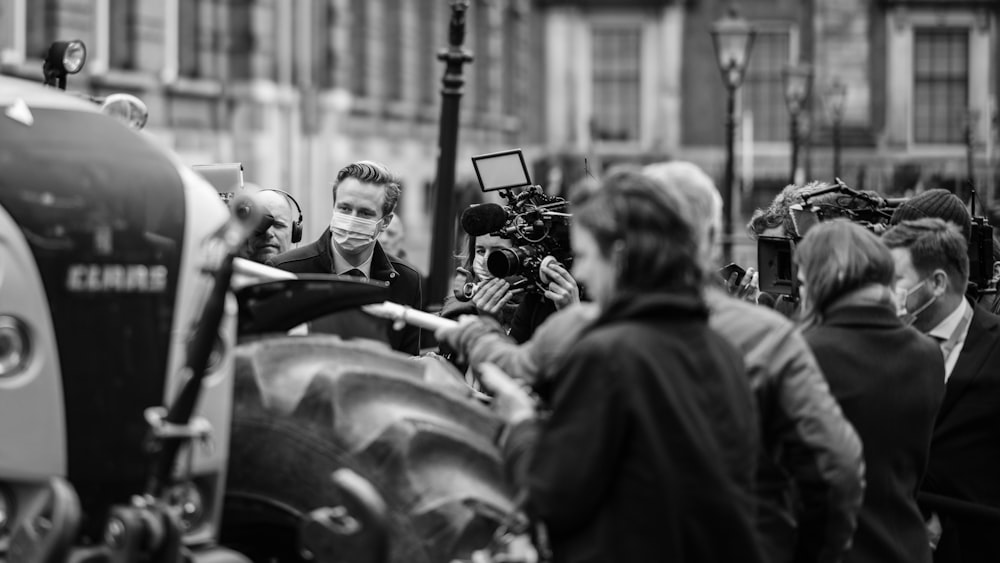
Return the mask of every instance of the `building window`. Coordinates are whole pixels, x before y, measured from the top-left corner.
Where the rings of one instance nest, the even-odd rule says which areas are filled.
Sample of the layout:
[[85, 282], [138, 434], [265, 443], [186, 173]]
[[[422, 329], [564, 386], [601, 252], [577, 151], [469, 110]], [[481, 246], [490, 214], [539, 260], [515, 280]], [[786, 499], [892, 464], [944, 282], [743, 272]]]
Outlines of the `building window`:
[[27, 35], [25, 56], [31, 58], [44, 58], [51, 43], [55, 40], [57, 7], [54, 0], [34, 0], [26, 2], [25, 10]]
[[967, 108], [969, 100], [969, 29], [955, 28], [916, 28], [914, 32], [914, 67], [913, 136], [916, 143], [963, 143], [962, 117]]
[[253, 17], [254, 6], [252, 0], [232, 0], [229, 5], [228, 23], [229, 41], [229, 70], [230, 78], [234, 80], [250, 80], [253, 76], [253, 64], [256, 46]]
[[337, 70], [338, 59], [336, 55], [335, 37], [337, 20], [337, 13], [335, 3], [331, 0], [323, 0], [316, 5], [315, 32], [313, 39], [315, 57], [313, 59], [314, 68], [313, 75], [317, 84], [323, 89], [330, 89], [337, 86]]
[[387, 37], [393, 39], [384, 43], [384, 70], [386, 78], [385, 83], [386, 87], [385, 98], [392, 101], [401, 101], [404, 97], [404, 51], [406, 43], [403, 39], [404, 31], [403, 27], [404, 9], [404, 0], [385, 0], [385, 7], [386, 29]]
[[520, 15], [515, 6], [511, 5], [506, 8], [503, 13], [502, 42], [503, 63], [502, 82], [502, 106], [504, 115], [512, 115], [517, 113], [518, 104], [517, 91], [520, 80], [517, 56], [522, 50], [519, 41], [518, 27], [521, 19]]
[[592, 38], [593, 72], [593, 113], [591, 133], [594, 140], [607, 141], [636, 141], [640, 137], [641, 28], [637, 25], [622, 27], [600, 27], [593, 29]]
[[489, 45], [490, 35], [490, 15], [491, 3], [483, 0], [470, 4], [474, 62], [471, 66], [473, 71], [472, 105], [478, 113], [484, 114], [490, 111], [490, 75], [492, 68]]
[[133, 70], [137, 68], [136, 57], [138, 48], [137, 33], [138, 22], [136, 0], [110, 0], [109, 7], [110, 11], [109, 24], [109, 47], [108, 60], [110, 68]]
[[436, 87], [438, 75], [440, 71], [439, 64], [436, 57], [437, 51], [445, 46], [438, 44], [439, 38], [436, 32], [437, 27], [436, 22], [439, 12], [436, 8], [438, 0], [419, 0], [417, 13], [419, 30], [417, 37], [421, 48], [418, 54], [418, 74], [420, 101], [422, 105], [434, 105], [437, 99], [438, 91]]
[[367, 18], [368, 9], [367, 4], [369, 0], [352, 0], [350, 5], [352, 22], [350, 32], [352, 63], [353, 68], [351, 90], [355, 96], [362, 97], [369, 95], [368, 78], [370, 71], [370, 51], [368, 47]]
[[178, 72], [181, 77], [196, 78], [200, 76], [202, 71], [200, 60], [203, 22], [199, 0], [178, 0]]
[[783, 142], [789, 140], [789, 118], [784, 96], [782, 70], [791, 60], [791, 42], [789, 30], [759, 29], [754, 42], [745, 78], [743, 93], [744, 111], [752, 112], [754, 140], [764, 142]]

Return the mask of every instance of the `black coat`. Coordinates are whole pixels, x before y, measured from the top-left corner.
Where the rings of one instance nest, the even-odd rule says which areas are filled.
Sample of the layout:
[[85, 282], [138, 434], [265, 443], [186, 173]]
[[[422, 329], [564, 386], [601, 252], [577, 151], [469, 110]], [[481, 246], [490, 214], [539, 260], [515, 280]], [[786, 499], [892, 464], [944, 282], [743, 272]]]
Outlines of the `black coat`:
[[[1000, 318], [975, 305], [965, 342], [951, 376], [947, 382], [944, 400], [939, 411], [931, 445], [931, 457], [923, 491], [985, 505], [1000, 511]], [[988, 521], [965, 518], [954, 512], [934, 508], [943, 522], [943, 533], [934, 557], [935, 563], [995, 563], [1000, 561], [1000, 520]]]
[[528, 490], [528, 510], [547, 525], [556, 562], [638, 562], [675, 561], [688, 563], [760, 560], [754, 532], [752, 486], [757, 449], [757, 419], [739, 352], [707, 327], [707, 311], [700, 298], [651, 294], [626, 299], [611, 305], [581, 337], [557, 375], [550, 419], [540, 424], [515, 426], [504, 449], [514, 481]]
[[912, 328], [904, 326], [887, 303], [843, 303], [830, 306], [821, 325], [806, 329], [803, 334], [813, 351], [836, 399], [861, 438], [865, 461], [866, 488], [852, 547], [844, 562], [911, 563], [930, 562], [931, 555], [924, 521], [916, 504], [916, 494], [926, 469], [934, 420], [944, 392], [944, 359], [936, 342]]
[[[309, 328], [310, 332], [338, 334], [345, 337], [360, 336], [385, 341], [396, 350], [413, 355], [420, 354], [420, 332], [417, 327], [408, 325], [399, 331], [392, 330], [390, 321], [375, 318], [358, 310], [350, 310], [326, 316], [311, 322]], [[413, 266], [384, 252], [376, 241], [370, 271], [370, 281], [384, 283], [389, 289], [388, 300], [422, 310], [421, 276]], [[334, 274], [331, 250], [331, 234], [328, 227], [316, 241], [301, 247], [280, 254], [267, 261], [269, 265], [294, 273], [315, 273]]]

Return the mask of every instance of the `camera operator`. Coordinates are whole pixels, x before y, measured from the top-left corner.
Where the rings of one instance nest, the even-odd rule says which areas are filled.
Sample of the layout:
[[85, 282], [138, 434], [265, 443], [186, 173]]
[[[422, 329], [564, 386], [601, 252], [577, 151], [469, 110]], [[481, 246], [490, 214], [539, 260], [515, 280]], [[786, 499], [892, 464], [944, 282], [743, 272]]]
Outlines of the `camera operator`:
[[[972, 302], [966, 295], [969, 267], [966, 239], [959, 226], [935, 217], [899, 222], [881, 237], [891, 250], [894, 261], [899, 312], [916, 328], [938, 340], [945, 363], [945, 397], [938, 412], [930, 447], [930, 458], [920, 497], [936, 549], [934, 558], [937, 563], [956, 563], [1000, 561], [1000, 480], [1000, 374], [1000, 318]], [[983, 516], [984, 509], [993, 516]]]
[[[489, 234], [476, 235], [467, 233], [467, 253], [455, 281], [454, 296], [447, 296], [441, 315], [447, 318], [455, 318], [466, 314], [487, 315], [497, 320], [504, 331], [519, 343], [528, 340], [543, 321], [553, 312], [580, 301], [580, 289], [568, 270], [553, 257], [547, 256], [539, 261], [537, 276], [538, 283], [532, 287], [532, 280], [525, 275], [517, 274], [501, 277], [495, 276], [487, 266], [487, 258], [494, 252], [513, 249], [513, 244], [510, 238]], [[465, 224], [471, 224], [470, 213], [475, 212], [474, 206], [470, 206], [463, 215]]]
[[[795, 561], [836, 561], [845, 550], [853, 532], [862, 494], [861, 446], [855, 432], [836, 404], [810, 350], [791, 322], [780, 315], [732, 298], [717, 289], [706, 294], [710, 326], [742, 351], [751, 387], [757, 397], [763, 448], [759, 457], [755, 488], [758, 499], [757, 532], [767, 560], [776, 563]], [[592, 303], [580, 303], [552, 315], [526, 344], [518, 346], [505, 337], [490, 323], [463, 317], [461, 327], [439, 331], [438, 336], [466, 353], [472, 365], [490, 361], [524, 381], [530, 382], [543, 398], [551, 394], [552, 380], [582, 331], [596, 319], [600, 310]], [[719, 250], [718, 235], [721, 231], [722, 201], [712, 181], [699, 167], [683, 161], [648, 166], [643, 172], [662, 182], [662, 188], [689, 203], [691, 220], [695, 225], [698, 249], [707, 276], [714, 275]], [[797, 510], [790, 501], [793, 496], [799, 497]]]
[[[808, 200], [808, 207], [820, 208], [826, 219], [835, 217], [874, 212], [884, 207], [884, 200], [877, 192], [848, 190], [843, 184], [834, 185], [824, 182], [815, 181], [802, 185], [793, 184], [785, 187], [766, 209], [757, 209], [746, 227], [751, 238], [761, 244], [763, 238], [787, 239], [789, 243], [799, 239], [802, 235], [791, 210], [793, 206], [804, 206]], [[755, 287], [760, 279], [756, 276], [736, 287], [729, 285], [730, 293], [749, 296], [756, 294], [756, 302], [774, 309], [789, 318], [794, 317], [800, 306], [793, 290], [791, 294], [771, 292], [767, 287], [762, 289]], [[754, 286], [752, 290], [746, 288], [748, 284]], [[791, 284], [797, 283], [792, 279]]]

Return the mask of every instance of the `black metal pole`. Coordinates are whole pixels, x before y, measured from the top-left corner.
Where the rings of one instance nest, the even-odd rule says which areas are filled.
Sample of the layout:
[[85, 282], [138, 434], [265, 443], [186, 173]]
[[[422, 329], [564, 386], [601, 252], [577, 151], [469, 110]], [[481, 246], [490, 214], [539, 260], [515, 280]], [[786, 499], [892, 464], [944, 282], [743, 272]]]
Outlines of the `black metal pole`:
[[789, 179], [789, 184], [794, 184], [798, 162], [799, 143], [798, 142], [798, 112], [791, 112], [790, 127], [791, 153], [791, 167]]
[[454, 268], [455, 225], [454, 192], [457, 145], [458, 140], [460, 99], [463, 93], [464, 79], [462, 75], [463, 66], [473, 60], [472, 54], [463, 47], [468, 0], [456, 0], [452, 5], [449, 39], [450, 46], [438, 53], [438, 59], [447, 63], [442, 82], [442, 102], [440, 118], [439, 143], [435, 190], [435, 209], [431, 250], [431, 263], [425, 300], [430, 308], [441, 304], [449, 288]]
[[832, 130], [833, 142], [833, 178], [841, 178], [841, 151], [840, 128], [840, 120], [836, 117], [833, 122]]
[[735, 138], [736, 126], [735, 103], [735, 88], [729, 87], [727, 91], [726, 134], [726, 161], [724, 183], [722, 192], [723, 202], [723, 227], [722, 252], [724, 261], [729, 264], [733, 259], [733, 211], [735, 175]]
[[974, 121], [972, 113], [970, 112], [966, 120], [966, 126], [965, 137], [967, 157], [967, 180], [970, 190], [975, 190], [974, 165], [974, 136], [973, 131]]

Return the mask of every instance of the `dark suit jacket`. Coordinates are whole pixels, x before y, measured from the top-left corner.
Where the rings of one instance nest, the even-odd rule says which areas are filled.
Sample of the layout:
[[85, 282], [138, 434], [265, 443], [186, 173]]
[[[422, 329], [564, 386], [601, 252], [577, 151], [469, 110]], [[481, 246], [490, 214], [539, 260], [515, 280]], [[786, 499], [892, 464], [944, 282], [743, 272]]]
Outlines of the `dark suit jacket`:
[[916, 502], [916, 495], [927, 465], [934, 422], [944, 391], [944, 360], [939, 347], [932, 339], [902, 324], [889, 304], [840, 303], [829, 307], [822, 323], [805, 331], [804, 335], [829, 383], [831, 391], [860, 437], [863, 445], [866, 487], [852, 548], [844, 558], [844, 562], [901, 563], [930, 562], [931, 555], [923, 519]]
[[[946, 386], [945, 397], [937, 418], [931, 448], [931, 458], [923, 490], [930, 493], [951, 497], [1000, 509], [1000, 318], [975, 305], [974, 312], [964, 346]], [[1000, 521], [988, 522], [938, 510], [944, 528], [941, 541], [935, 553], [935, 563], [1000, 562]]]
[[[350, 310], [320, 318], [310, 323], [310, 332], [337, 334], [346, 337], [367, 337], [387, 342], [396, 350], [413, 355], [420, 354], [420, 329], [409, 324], [399, 331], [392, 330], [390, 321], [375, 318], [358, 310]], [[376, 241], [371, 266], [370, 281], [383, 283], [390, 288], [388, 300], [420, 310], [423, 306], [420, 275], [414, 267], [403, 261], [385, 253]], [[334, 274], [331, 250], [331, 233], [327, 228], [317, 240], [309, 244], [278, 255], [268, 261], [269, 265], [294, 273], [317, 273]]]

